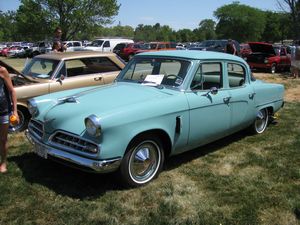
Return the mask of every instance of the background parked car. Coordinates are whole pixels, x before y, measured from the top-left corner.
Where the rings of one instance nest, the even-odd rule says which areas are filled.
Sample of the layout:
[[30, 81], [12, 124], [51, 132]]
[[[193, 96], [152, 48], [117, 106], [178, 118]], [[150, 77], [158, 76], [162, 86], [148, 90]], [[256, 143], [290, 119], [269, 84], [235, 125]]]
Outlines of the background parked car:
[[[196, 47], [203, 51], [209, 51], [224, 52], [225, 50], [226, 45], [228, 41], [229, 40], [207, 40], [203, 41], [198, 45]], [[236, 40], [232, 40], [235, 47], [237, 51], [237, 55], [240, 55], [240, 45]]]
[[41, 95], [74, 88], [98, 85], [107, 84], [114, 80], [124, 66], [124, 62], [117, 57], [112, 53], [103, 53], [92, 51], [86, 51], [80, 52], [75, 52], [53, 53], [39, 55], [33, 58], [25, 67], [21, 73], [2, 62], [2, 65], [7, 67], [12, 76], [12, 80], [17, 94], [17, 101], [18, 113], [20, 117], [20, 122], [18, 125], [10, 127], [10, 131], [21, 131], [25, 129], [30, 118], [30, 115], [27, 106], [27, 100], [30, 98]]
[[64, 41], [63, 44], [67, 46], [66, 52], [67, 50], [67, 52], [72, 51], [79, 51], [83, 50], [84, 46], [83, 46], [81, 41]]
[[134, 41], [130, 39], [96, 39], [89, 45], [84, 48], [87, 50], [97, 51], [106, 52], [112, 52], [115, 46], [120, 43], [134, 43]]
[[28, 57], [33, 57], [37, 55], [42, 54], [49, 53], [52, 49], [52, 43], [47, 41], [41, 41], [34, 43], [31, 48], [26, 49], [25, 52], [25, 56]]
[[176, 45], [178, 45], [174, 42], [149, 42], [151, 43], [146, 43], [143, 45], [143, 49], [137, 51], [136, 54], [146, 52], [160, 51], [167, 50], [176, 50]]
[[136, 53], [137, 52], [142, 49], [146, 49], [147, 48], [143, 46], [145, 45], [141, 43], [120, 43], [114, 48], [113, 52], [118, 55], [123, 59], [127, 61], [131, 59]]
[[278, 46], [267, 43], [261, 42], [250, 42], [248, 43], [251, 49], [252, 53], [248, 55], [245, 59], [248, 63], [252, 69], [263, 69], [269, 71], [270, 73], [274, 73], [278, 70], [290, 70], [291, 62], [291, 58], [287, 51], [286, 47], [282, 46]]

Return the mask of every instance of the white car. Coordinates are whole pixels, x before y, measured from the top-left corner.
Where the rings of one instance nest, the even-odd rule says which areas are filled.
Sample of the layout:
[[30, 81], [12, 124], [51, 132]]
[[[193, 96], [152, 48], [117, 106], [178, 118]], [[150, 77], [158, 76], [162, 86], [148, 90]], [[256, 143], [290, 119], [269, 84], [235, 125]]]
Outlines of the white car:
[[72, 51], [79, 51], [83, 50], [83, 46], [81, 41], [64, 41], [63, 44], [67, 46], [66, 52], [67, 50], [67, 52]]
[[84, 49], [87, 50], [97, 51], [106, 52], [112, 52], [115, 46], [120, 43], [134, 43], [134, 41], [130, 39], [96, 39], [89, 45]]

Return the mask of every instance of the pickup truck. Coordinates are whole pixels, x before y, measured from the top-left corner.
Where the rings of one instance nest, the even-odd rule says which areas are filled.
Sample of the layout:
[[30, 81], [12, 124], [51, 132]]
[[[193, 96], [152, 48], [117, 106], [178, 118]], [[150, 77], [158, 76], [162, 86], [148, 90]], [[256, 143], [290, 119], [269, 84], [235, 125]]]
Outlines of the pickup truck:
[[278, 46], [267, 43], [259, 42], [250, 42], [248, 43], [251, 49], [252, 53], [247, 56], [244, 58], [247, 62], [249, 65], [251, 69], [264, 69], [268, 71], [273, 74], [274, 73], [281, 70], [290, 70], [291, 63], [291, 59], [290, 54], [288, 54], [286, 47], [282, 46]]

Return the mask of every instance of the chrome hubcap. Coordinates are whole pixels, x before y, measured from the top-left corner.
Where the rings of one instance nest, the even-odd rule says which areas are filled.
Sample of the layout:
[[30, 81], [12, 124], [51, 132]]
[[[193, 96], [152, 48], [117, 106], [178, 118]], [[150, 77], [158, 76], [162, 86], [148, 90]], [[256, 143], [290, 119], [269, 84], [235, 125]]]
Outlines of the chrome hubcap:
[[159, 147], [155, 142], [149, 141], [145, 141], [135, 148], [130, 158], [129, 165], [129, 172], [131, 177], [135, 182], [140, 183], [144, 183], [148, 181], [154, 177], [159, 167], [161, 159], [161, 155], [160, 152]]
[[267, 125], [268, 115], [267, 116], [267, 111], [265, 110], [260, 110], [257, 115], [255, 124], [256, 130], [258, 133], [262, 133], [265, 129]]

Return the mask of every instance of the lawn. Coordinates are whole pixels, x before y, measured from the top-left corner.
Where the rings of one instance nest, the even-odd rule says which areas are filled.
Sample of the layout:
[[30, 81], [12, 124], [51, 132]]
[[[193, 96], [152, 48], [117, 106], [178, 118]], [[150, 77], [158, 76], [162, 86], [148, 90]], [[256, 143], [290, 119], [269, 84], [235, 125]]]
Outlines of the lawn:
[[[255, 74], [256, 76], [268, 81], [283, 83], [287, 89], [285, 106], [280, 112], [279, 119], [270, 125], [264, 134], [251, 136], [244, 132], [240, 132], [206, 146], [194, 150], [168, 159], [164, 170], [157, 179], [144, 187], [133, 189], [125, 189], [119, 184], [118, 176], [114, 174], [101, 175], [84, 173], [58, 164], [54, 162], [44, 160], [32, 153], [32, 147], [26, 139], [23, 133], [10, 135], [8, 164], [9, 173], [0, 175], [0, 224], [151, 224], [155, 225], [164, 224], [182, 224], [225, 225], [242, 224], [289, 225], [300, 224], [300, 119], [299, 115], [300, 107], [300, 80], [294, 80], [283, 74]], [[24, 61], [10, 59], [6, 61], [10, 64], [23, 65]]]

